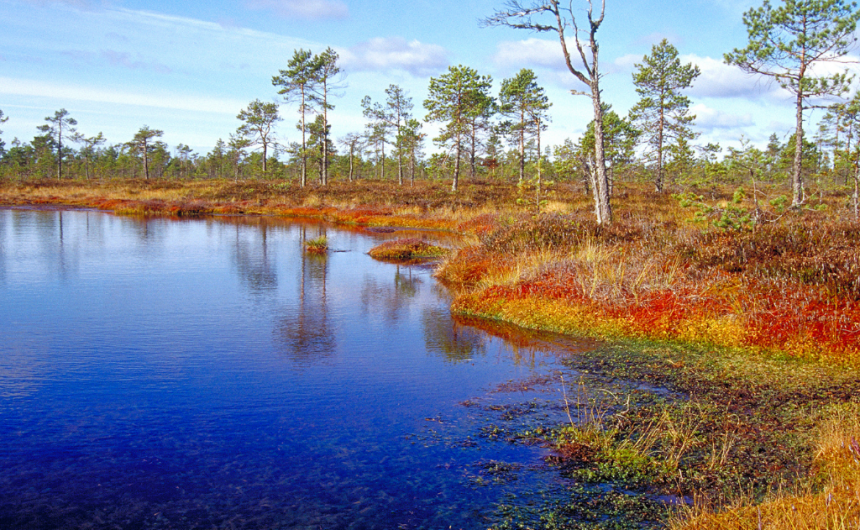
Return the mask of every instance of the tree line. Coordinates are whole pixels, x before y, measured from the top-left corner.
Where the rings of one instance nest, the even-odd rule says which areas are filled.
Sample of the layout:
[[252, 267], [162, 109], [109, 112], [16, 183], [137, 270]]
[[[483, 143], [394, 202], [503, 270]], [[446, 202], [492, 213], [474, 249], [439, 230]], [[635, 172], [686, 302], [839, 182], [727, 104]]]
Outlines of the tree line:
[[[454, 66], [430, 80], [422, 118], [416, 114], [413, 99], [398, 85], [389, 85], [381, 102], [366, 96], [360, 101], [367, 126], [334, 141], [328, 115], [345, 88], [338, 55], [331, 47], [318, 54], [299, 48], [271, 82], [282, 103], [254, 100], [238, 113], [239, 128], [205, 154], [196, 153], [181, 143], [172, 150], [159, 139], [164, 132], [144, 125], [129, 141], [109, 145], [101, 132], [91, 137], [77, 130], [78, 122], [63, 108], [50, 115], [30, 143], [16, 139], [7, 147], [0, 136], [0, 175], [12, 178], [234, 178], [293, 179], [304, 187], [312, 179], [325, 186], [332, 179], [386, 178], [394, 173], [399, 184], [419, 178], [449, 179], [455, 192], [462, 176], [511, 180], [541, 188], [547, 180], [576, 181], [593, 197], [598, 223], [612, 221], [611, 199], [616, 180], [651, 181], [657, 193], [669, 186], [753, 182], [791, 183], [791, 205], [800, 207], [807, 199], [805, 182], [853, 187], [854, 212], [858, 213], [860, 92], [848, 98], [852, 78], [847, 71], [818, 75], [820, 63], [842, 62], [856, 41], [855, 32], [859, 15], [856, 4], [838, 0], [786, 0], [774, 7], [767, 1], [743, 14], [749, 43], [724, 55], [724, 61], [749, 73], [772, 78], [795, 97], [796, 129], [773, 134], [763, 150], [740, 137], [740, 148], [723, 149], [717, 144], [696, 145], [695, 116], [690, 113], [691, 100], [685, 93], [701, 73], [695, 65], [682, 63], [677, 49], [664, 38], [634, 68], [633, 81], [639, 100], [623, 117], [602, 97], [598, 34], [605, 15], [605, 1], [586, 0], [586, 16], [578, 21], [571, 6], [554, 0], [512, 1], [482, 22], [482, 26], [503, 26], [556, 35], [568, 72], [586, 88], [573, 93], [590, 99], [594, 115], [581, 139], [551, 146], [541, 144], [541, 133], [549, 128], [551, 103], [533, 70], [525, 68], [501, 82], [498, 94], [492, 92], [493, 78], [465, 65]], [[804, 132], [804, 111], [819, 106], [826, 96], [836, 97], [812, 136]], [[297, 111], [299, 141], [286, 141], [278, 126], [285, 106]], [[440, 132], [432, 140], [437, 150], [428, 155], [424, 124], [437, 124]], [[0, 125], [8, 119], [0, 109]]]

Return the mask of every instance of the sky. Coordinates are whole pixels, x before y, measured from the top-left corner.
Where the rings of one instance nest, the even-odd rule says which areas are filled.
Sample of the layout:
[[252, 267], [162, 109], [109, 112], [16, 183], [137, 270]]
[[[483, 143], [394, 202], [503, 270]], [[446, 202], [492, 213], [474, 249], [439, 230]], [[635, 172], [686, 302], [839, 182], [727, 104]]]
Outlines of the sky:
[[[480, 21], [504, 6], [504, 0], [414, 0], [406, 2], [358, 0], [196, 0], [180, 2], [161, 0], [0, 0], [0, 108], [9, 119], [1, 127], [7, 146], [14, 137], [30, 142], [47, 116], [64, 107], [78, 122], [78, 130], [88, 137], [102, 131], [110, 143], [128, 142], [143, 125], [164, 131], [163, 139], [173, 149], [180, 142], [205, 155], [221, 137], [225, 142], [241, 123], [235, 116], [254, 99], [282, 103], [278, 139], [285, 143], [299, 140], [297, 107], [282, 101], [271, 81], [300, 47], [318, 53], [330, 47], [339, 53], [344, 78], [329, 118], [335, 139], [363, 130], [365, 122], [360, 104], [364, 95], [382, 103], [387, 86], [397, 84], [413, 99], [415, 116], [423, 120], [428, 81], [460, 63], [492, 77], [496, 95], [502, 81], [524, 68], [533, 68], [551, 101], [551, 123], [542, 143], [559, 144], [566, 138], [578, 139], [593, 116], [589, 98], [569, 93], [582, 87], [565, 68], [557, 36], [507, 28], [481, 26]], [[742, 13], [761, 4], [732, 0], [690, 0], [671, 2], [636, 0], [607, 0], [605, 20], [598, 32], [604, 101], [623, 116], [638, 101], [631, 75], [653, 45], [665, 38], [677, 48], [683, 61], [698, 65], [702, 73], [688, 92], [700, 137], [694, 143], [719, 142], [722, 147], [739, 145], [741, 136], [762, 147], [774, 131], [784, 140], [795, 128], [792, 96], [774, 84], [722, 63], [723, 54], [748, 43]], [[575, 14], [585, 19], [586, 0], [574, 0]], [[806, 131], [822, 116], [819, 110], [807, 120]], [[432, 138], [438, 127], [425, 128]]]

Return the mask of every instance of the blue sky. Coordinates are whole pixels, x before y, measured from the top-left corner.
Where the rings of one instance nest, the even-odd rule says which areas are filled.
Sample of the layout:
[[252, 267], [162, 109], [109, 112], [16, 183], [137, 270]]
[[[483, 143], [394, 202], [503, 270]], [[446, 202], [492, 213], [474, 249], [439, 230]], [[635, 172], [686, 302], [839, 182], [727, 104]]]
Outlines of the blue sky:
[[[503, 0], [415, 0], [408, 2], [353, 0], [220, 0], [179, 2], [159, 0], [0, 0], [0, 107], [10, 120], [1, 126], [7, 145], [14, 136], [29, 142], [46, 116], [63, 107], [79, 122], [79, 130], [89, 136], [102, 131], [111, 143], [127, 142], [143, 124], [164, 131], [163, 139], [172, 147], [184, 142], [200, 153], [209, 152], [219, 137], [225, 139], [240, 125], [235, 115], [252, 100], [279, 101], [271, 81], [297, 48], [308, 48], [317, 53], [330, 46], [340, 53], [346, 83], [330, 117], [335, 138], [364, 129], [359, 101], [366, 95], [380, 102], [389, 83], [402, 86], [414, 100], [416, 116], [424, 118], [423, 103], [430, 77], [442, 75], [449, 65], [464, 64], [494, 78], [495, 87], [524, 67], [534, 69], [552, 101], [549, 144], [580, 136], [591, 117], [590, 100], [568, 93], [578, 85], [563, 67], [558, 41], [551, 35], [500, 28], [480, 28], [479, 21], [503, 6]], [[722, 64], [722, 54], [746, 43], [742, 12], [760, 4], [728, 0], [669, 2], [608, 0], [605, 21], [598, 34], [605, 100], [623, 115], [637, 100], [631, 77], [634, 67], [659, 39], [669, 38], [686, 61], [698, 64], [703, 73], [689, 93], [701, 136], [697, 143], [713, 141], [736, 146], [742, 134], [762, 146], [772, 131], [784, 136], [793, 132], [792, 99], [778, 87]], [[296, 107], [282, 105], [281, 141], [298, 140]]]

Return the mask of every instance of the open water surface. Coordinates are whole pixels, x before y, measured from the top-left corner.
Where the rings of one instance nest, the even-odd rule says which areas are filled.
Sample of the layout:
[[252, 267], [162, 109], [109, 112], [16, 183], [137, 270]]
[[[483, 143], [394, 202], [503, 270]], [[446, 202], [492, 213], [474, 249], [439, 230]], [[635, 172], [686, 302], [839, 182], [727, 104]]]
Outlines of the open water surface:
[[[434, 282], [429, 268], [376, 262], [366, 254], [375, 244], [406, 233], [381, 234], [266, 218], [223, 218], [187, 221], [125, 218], [92, 211], [37, 211], [0, 209], [0, 529], [107, 528], [381, 528], [486, 528], [494, 521], [494, 505], [559, 479], [541, 463], [546, 450], [507, 442], [494, 425], [499, 416], [559, 418], [558, 351], [521, 347], [451, 320], [448, 293]], [[326, 233], [332, 250], [325, 258], [304, 254], [302, 241]]]

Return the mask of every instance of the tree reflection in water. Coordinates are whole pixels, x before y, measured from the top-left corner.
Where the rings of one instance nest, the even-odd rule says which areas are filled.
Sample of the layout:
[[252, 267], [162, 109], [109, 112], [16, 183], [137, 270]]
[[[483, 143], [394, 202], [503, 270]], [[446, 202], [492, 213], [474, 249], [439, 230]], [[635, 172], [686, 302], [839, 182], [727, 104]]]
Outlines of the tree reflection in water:
[[381, 311], [384, 321], [389, 324], [397, 322], [401, 317], [403, 312], [420, 291], [421, 278], [413, 275], [412, 267], [402, 267], [397, 264], [393, 284], [385, 284], [380, 282], [375, 278], [369, 275], [365, 276], [360, 297], [363, 315]]
[[423, 311], [421, 318], [426, 346], [428, 351], [441, 355], [450, 362], [459, 362], [468, 361], [477, 356], [482, 356], [486, 354], [486, 347], [485, 336], [472, 327], [461, 325], [449, 315], [448, 311], [435, 308], [429, 308]]
[[[235, 251], [234, 255], [239, 279], [253, 294], [260, 294], [277, 290], [278, 280], [276, 269], [274, 265], [274, 257], [270, 257], [270, 252], [268, 244], [268, 221], [264, 219], [257, 219], [258, 228], [248, 226], [249, 220], [235, 221]], [[243, 235], [252, 235], [260, 233], [260, 241], [250, 241], [246, 238], [239, 237]]]
[[[334, 355], [336, 348], [335, 328], [329, 322], [327, 292], [328, 261], [326, 254], [318, 255], [304, 252], [305, 243], [308, 239], [306, 226], [300, 225], [300, 271], [298, 301], [275, 328], [276, 342], [283, 345], [285, 353], [298, 362], [309, 363]], [[324, 226], [319, 226], [316, 237], [326, 236], [326, 230]]]

